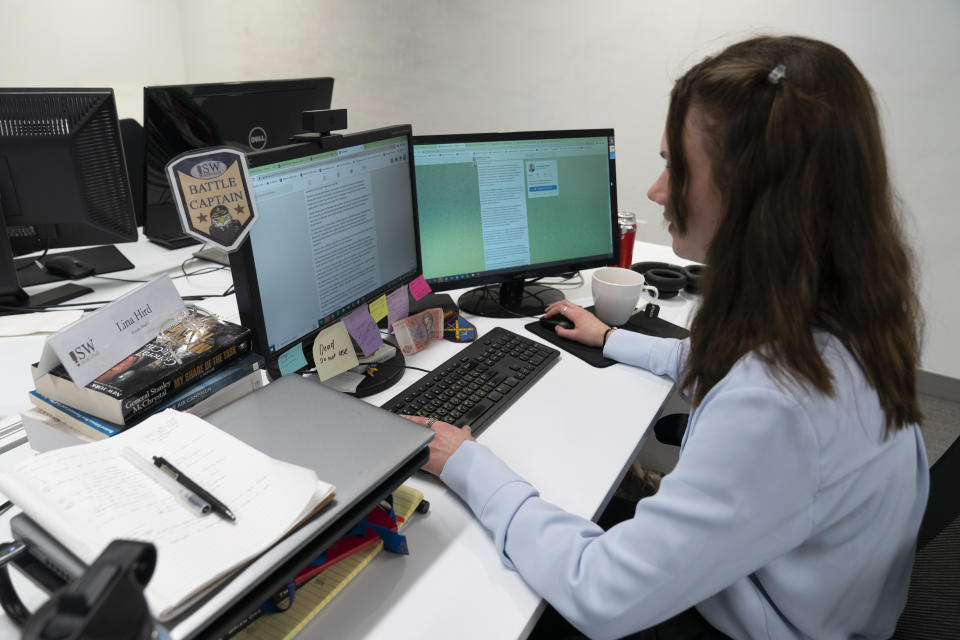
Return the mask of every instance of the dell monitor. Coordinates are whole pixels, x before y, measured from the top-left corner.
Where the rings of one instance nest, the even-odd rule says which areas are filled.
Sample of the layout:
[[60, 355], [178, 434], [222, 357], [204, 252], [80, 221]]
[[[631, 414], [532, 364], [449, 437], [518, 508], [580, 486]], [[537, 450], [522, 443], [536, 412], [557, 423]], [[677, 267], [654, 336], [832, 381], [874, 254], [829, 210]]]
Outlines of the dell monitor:
[[[258, 216], [247, 240], [230, 257], [241, 324], [252, 329], [255, 349], [265, 357], [270, 369], [282, 355], [294, 362], [313, 362], [312, 346], [315, 335], [355, 309], [413, 280], [420, 272], [410, 125], [402, 125], [326, 139], [323, 144], [304, 143], [248, 154], [250, 178]], [[399, 379], [403, 365], [376, 377], [378, 382]]]
[[[137, 228], [112, 89], [29, 89], [0, 89], [0, 299], [5, 308], [49, 306], [90, 292], [87, 288], [69, 284], [29, 298], [21, 287], [75, 277], [82, 272], [96, 274], [133, 267], [112, 244], [137, 240]], [[86, 245], [111, 245], [51, 256], [50, 268], [39, 267], [32, 258], [14, 262], [14, 256], [63, 247], [77, 247]], [[54, 263], [71, 267], [65, 272], [55, 273]]]
[[616, 263], [619, 251], [616, 194], [614, 134], [612, 129], [581, 130], [415, 136], [414, 153], [421, 257], [424, 277], [435, 292], [486, 284], [462, 295], [457, 302], [463, 311], [483, 316], [500, 317], [539, 315], [552, 302], [563, 299], [562, 292], [527, 280]]
[[184, 234], [164, 170], [169, 161], [181, 153], [203, 147], [227, 145], [249, 152], [288, 144], [292, 135], [303, 132], [301, 125], [303, 111], [330, 108], [333, 87], [333, 77], [299, 79], [148, 87], [144, 89], [144, 111], [143, 122], [145, 142], [144, 197], [144, 234], [153, 242], [171, 248], [197, 244], [198, 240]]

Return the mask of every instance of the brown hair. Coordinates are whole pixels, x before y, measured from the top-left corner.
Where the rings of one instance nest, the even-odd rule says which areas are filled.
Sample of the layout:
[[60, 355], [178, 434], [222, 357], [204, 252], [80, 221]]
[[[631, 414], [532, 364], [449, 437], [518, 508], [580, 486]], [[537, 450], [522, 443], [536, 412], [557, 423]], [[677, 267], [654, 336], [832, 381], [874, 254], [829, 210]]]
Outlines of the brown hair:
[[[723, 215], [706, 255], [710, 269], [703, 286], [703, 301], [691, 326], [691, 350], [681, 388], [692, 391], [696, 405], [742, 356], [753, 351], [777, 375], [832, 396], [833, 378], [814, 342], [813, 329], [824, 329], [838, 338], [851, 353], [876, 391], [887, 417], [886, 434], [923, 419], [915, 391], [921, 324], [911, 257], [903, 236], [889, 179], [879, 120], [870, 85], [841, 50], [823, 42], [797, 37], [760, 37], [736, 44], [692, 67], [673, 87], [667, 121], [670, 189], [668, 206], [680, 233], [686, 233], [685, 191], [687, 169], [681, 142], [683, 127], [692, 114], [702, 126], [714, 182], [723, 196]], [[769, 74], [782, 64], [783, 78]]]

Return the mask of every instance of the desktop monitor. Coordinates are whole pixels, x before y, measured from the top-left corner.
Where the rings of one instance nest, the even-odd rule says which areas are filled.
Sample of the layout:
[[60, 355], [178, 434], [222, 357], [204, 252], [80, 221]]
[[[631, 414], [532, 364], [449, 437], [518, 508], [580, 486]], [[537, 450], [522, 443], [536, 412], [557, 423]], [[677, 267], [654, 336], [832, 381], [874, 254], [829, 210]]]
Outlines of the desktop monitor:
[[[34, 264], [34, 259], [13, 260], [14, 256], [57, 248], [132, 242], [138, 238], [134, 209], [112, 89], [0, 89], [0, 296], [6, 305], [44, 306], [61, 302], [91, 290], [71, 285], [50, 291], [35, 300], [29, 300], [21, 287], [65, 278]], [[113, 246], [69, 252], [72, 262], [101, 274], [118, 269], [107, 265], [120, 262], [120, 269], [133, 267]], [[58, 254], [58, 263], [63, 264], [66, 257]]]
[[255, 151], [288, 144], [292, 135], [302, 132], [302, 111], [330, 108], [333, 85], [333, 77], [206, 84], [145, 87], [143, 124], [145, 141], [144, 198], [144, 234], [153, 242], [171, 248], [198, 244], [197, 240], [185, 234], [171, 194], [164, 169], [171, 159], [183, 152], [209, 146], [230, 145], [245, 151]]
[[350, 312], [411, 281], [420, 273], [410, 125], [401, 125], [327, 139], [323, 144], [304, 143], [248, 154], [250, 179], [259, 217], [246, 240], [230, 258], [241, 322], [252, 330], [255, 348], [272, 367], [280, 356], [297, 355], [290, 360], [312, 362], [313, 336]]
[[498, 317], [539, 315], [553, 301], [564, 299], [560, 290], [526, 281], [618, 262], [618, 233], [613, 129], [415, 136], [414, 148], [419, 230], [423, 274], [433, 290], [441, 291], [485, 284], [464, 294], [457, 300], [461, 309], [475, 315]]

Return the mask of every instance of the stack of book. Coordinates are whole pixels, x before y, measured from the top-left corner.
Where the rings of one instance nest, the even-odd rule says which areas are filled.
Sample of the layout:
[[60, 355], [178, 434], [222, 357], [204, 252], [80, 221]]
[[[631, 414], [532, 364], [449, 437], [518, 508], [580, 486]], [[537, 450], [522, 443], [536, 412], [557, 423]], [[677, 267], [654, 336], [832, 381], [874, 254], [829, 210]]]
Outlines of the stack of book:
[[251, 351], [250, 329], [211, 317], [205, 317], [187, 327], [180, 324], [174, 325], [84, 387], [77, 387], [61, 365], [42, 375], [38, 374], [37, 365], [33, 365], [36, 390], [30, 392], [29, 397], [33, 407], [22, 414], [24, 428], [33, 450], [42, 451], [104, 439], [121, 432], [160, 411], [171, 408], [203, 416], [262, 386], [264, 359]]

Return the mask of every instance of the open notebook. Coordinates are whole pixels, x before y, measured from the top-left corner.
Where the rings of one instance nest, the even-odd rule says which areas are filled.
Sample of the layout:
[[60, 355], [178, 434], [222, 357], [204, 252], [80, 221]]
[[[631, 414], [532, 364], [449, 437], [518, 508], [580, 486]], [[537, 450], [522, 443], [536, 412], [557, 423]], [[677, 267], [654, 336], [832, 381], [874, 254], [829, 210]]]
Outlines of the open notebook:
[[[270, 457], [196, 416], [168, 410], [145, 420], [136, 427], [106, 440], [47, 452], [22, 462], [12, 473], [0, 474], [0, 490], [82, 561], [90, 565], [113, 539], [121, 538], [153, 542], [158, 550], [157, 566], [145, 592], [152, 614], [161, 621], [172, 617], [248, 561], [263, 552], [334, 497], [334, 486], [319, 480], [315, 471]], [[237, 519], [233, 523], [212, 513], [202, 517], [147, 475], [122, 453], [127, 447], [144, 457], [161, 456], [173, 462], [186, 474], [230, 507]]]

